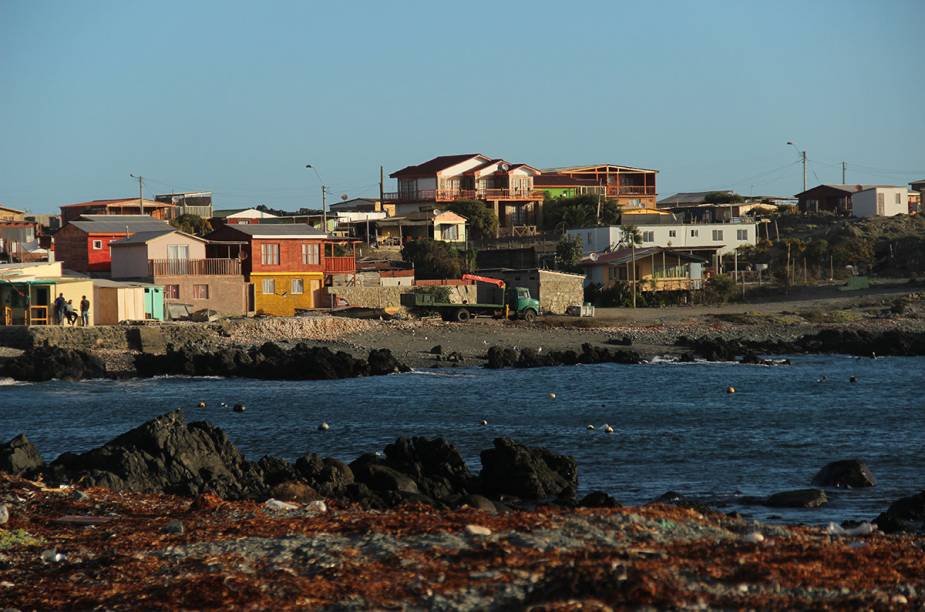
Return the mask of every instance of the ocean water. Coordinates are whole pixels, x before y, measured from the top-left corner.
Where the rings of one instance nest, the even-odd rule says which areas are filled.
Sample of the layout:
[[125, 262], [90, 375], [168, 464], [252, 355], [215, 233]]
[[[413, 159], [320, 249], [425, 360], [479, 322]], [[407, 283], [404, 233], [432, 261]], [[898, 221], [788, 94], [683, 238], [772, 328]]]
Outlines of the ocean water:
[[[494, 437], [505, 436], [577, 457], [581, 491], [603, 489], [625, 503], [644, 503], [669, 490], [710, 501], [720, 509], [772, 520], [814, 523], [852, 519], [871, 519], [892, 501], [925, 488], [925, 358], [860, 359], [844, 356], [795, 356], [791, 366], [772, 367], [717, 363], [624, 365], [609, 364], [523, 370], [443, 369], [364, 379], [289, 382], [240, 379], [161, 378], [144, 380], [25, 383], [0, 382], [0, 436], [4, 441], [24, 431], [49, 460], [63, 452], [88, 450], [160, 413], [183, 407], [189, 420], [209, 420], [224, 429], [251, 460], [268, 453], [292, 460], [308, 451], [349, 461], [364, 452], [378, 451], [399, 436], [442, 436], [455, 443], [475, 471], [479, 468], [478, 451], [491, 447]], [[831, 491], [829, 506], [814, 510], [785, 510], [739, 505], [737, 499], [809, 486], [813, 474], [829, 461], [857, 457], [865, 460], [879, 480], [875, 488]], [[229, 406], [244, 401], [247, 411], [238, 415]], [[316, 431], [321, 420], [332, 425], [328, 432]], [[616, 429], [612, 435], [600, 431], [605, 422]], [[209, 403], [206, 409], [195, 408], [200, 399]]]

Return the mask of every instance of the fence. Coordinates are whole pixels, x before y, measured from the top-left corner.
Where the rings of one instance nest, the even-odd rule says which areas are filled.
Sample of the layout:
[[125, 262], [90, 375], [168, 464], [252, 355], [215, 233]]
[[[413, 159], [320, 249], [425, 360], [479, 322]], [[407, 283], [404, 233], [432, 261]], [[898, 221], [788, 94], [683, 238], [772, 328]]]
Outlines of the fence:
[[149, 260], [149, 272], [151, 276], [205, 275], [242, 275], [241, 263], [238, 259], [228, 258], [207, 258], [205, 259], [159, 259]]

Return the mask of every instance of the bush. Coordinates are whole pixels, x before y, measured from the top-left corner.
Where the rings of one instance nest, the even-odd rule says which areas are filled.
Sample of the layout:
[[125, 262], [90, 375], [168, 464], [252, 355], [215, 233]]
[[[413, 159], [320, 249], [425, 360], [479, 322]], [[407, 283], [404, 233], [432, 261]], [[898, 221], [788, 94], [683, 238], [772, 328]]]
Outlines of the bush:
[[739, 294], [737, 286], [733, 278], [724, 274], [712, 276], [705, 284], [703, 292], [705, 302], [710, 303], [724, 303], [736, 300]]
[[577, 236], [572, 238], [564, 234], [556, 246], [556, 258], [560, 265], [562, 270], [572, 272], [582, 272], [583, 270], [579, 264], [583, 256], [583, 247], [581, 237]]
[[199, 236], [203, 236], [212, 231], [211, 223], [197, 215], [189, 214], [184, 214], [170, 221], [171, 225], [180, 231]]
[[601, 213], [599, 223], [597, 218], [598, 198], [592, 195], [582, 195], [572, 198], [564, 198], [548, 199], [544, 202], [543, 215], [543, 227], [548, 230], [552, 230], [561, 228], [570, 229], [603, 225], [615, 225], [619, 223], [620, 217], [619, 208], [613, 200], [601, 200]]
[[447, 210], [451, 211], [467, 219], [468, 227], [472, 234], [472, 239], [477, 240], [494, 238], [498, 228], [498, 219], [493, 210], [487, 206], [484, 202], [476, 200], [458, 200], [448, 205]]
[[402, 250], [402, 257], [404, 261], [414, 263], [415, 277], [423, 279], [442, 279], [459, 278], [462, 273], [462, 268], [465, 262], [457, 251], [444, 242], [427, 239], [420, 239], [406, 243]]

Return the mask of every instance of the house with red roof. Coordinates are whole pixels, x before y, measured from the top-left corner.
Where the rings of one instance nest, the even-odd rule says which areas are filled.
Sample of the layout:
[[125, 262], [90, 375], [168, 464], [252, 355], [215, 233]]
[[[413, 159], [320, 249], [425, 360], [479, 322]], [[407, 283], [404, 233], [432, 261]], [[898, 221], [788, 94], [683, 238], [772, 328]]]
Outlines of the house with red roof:
[[408, 166], [389, 175], [397, 181], [397, 191], [383, 194], [383, 206], [393, 205], [397, 216], [430, 211], [443, 204], [461, 200], [479, 200], [491, 208], [499, 218], [499, 235], [534, 235], [542, 222], [543, 192], [534, 188], [534, 178], [540, 174], [539, 170], [527, 164], [510, 162], [476, 153], [439, 156], [420, 164]]
[[99, 215], [85, 215], [67, 224], [55, 233], [54, 240], [56, 259], [62, 262], [66, 269], [83, 273], [97, 273], [108, 274], [111, 269], [111, 242], [129, 237], [139, 232], [166, 230], [173, 230], [169, 224], [146, 215], [120, 215], [103, 214]]
[[125, 198], [96, 200], [60, 206], [61, 211], [62, 225], [77, 220], [84, 215], [147, 215], [155, 219], [166, 220], [173, 218], [173, 212], [176, 207], [173, 203], [145, 199], [135, 198]]

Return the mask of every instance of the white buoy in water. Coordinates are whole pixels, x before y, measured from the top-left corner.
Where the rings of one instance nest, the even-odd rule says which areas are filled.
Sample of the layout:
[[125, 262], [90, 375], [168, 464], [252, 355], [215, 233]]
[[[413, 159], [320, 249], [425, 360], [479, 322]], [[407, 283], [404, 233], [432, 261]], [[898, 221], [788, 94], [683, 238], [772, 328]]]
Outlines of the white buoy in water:
[[485, 419], [481, 419], [480, 421], [480, 425], [482, 426], [486, 426], [488, 425], [488, 421]]
[[602, 428], [604, 432], [609, 434], [614, 433], [614, 428], [608, 424], [604, 424], [603, 428]]
[[236, 403], [233, 407], [233, 411], [238, 413], [242, 413], [246, 411], [246, 406], [242, 403]]
[[205, 401], [204, 400], [200, 400], [197, 405], [198, 408], [206, 408], [207, 405]]
[[558, 397], [557, 396], [555, 392], [549, 392], [547, 395], [548, 399], [553, 400], [554, 400]]
[[595, 430], [595, 426], [592, 424], [588, 424], [586, 428], [586, 429], [590, 431], [594, 431]]
[[318, 430], [324, 432], [322, 431], [327, 431], [331, 428], [330, 427], [328, 423], [323, 421], [318, 427]]
[[728, 386], [726, 389], [726, 393], [728, 394], [732, 394], [736, 393], [736, 391], [735, 387], [732, 386]]

